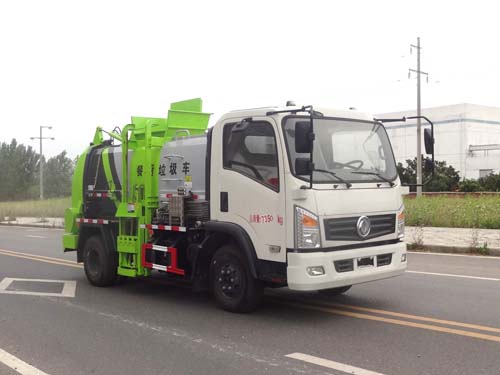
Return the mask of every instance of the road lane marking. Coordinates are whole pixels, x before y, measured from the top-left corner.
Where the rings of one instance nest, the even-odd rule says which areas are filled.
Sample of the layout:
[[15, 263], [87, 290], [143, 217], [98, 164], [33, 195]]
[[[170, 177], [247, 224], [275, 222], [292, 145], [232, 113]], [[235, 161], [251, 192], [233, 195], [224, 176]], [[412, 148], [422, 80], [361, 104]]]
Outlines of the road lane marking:
[[465, 257], [479, 259], [491, 259], [500, 260], [500, 257], [496, 256], [475, 255], [460, 254], [446, 253], [427, 252], [417, 251], [408, 251], [406, 252], [410, 254], [423, 255], [436, 255], [440, 256], [457, 257]]
[[420, 274], [436, 276], [451, 277], [459, 278], [474, 279], [478, 280], [495, 281], [500, 281], [500, 278], [495, 278], [483, 277], [464, 275], [454, 274], [438, 273], [430, 272], [418, 271], [414, 271], [406, 270], [406, 273]]
[[32, 260], [52, 264], [82, 269], [84, 267], [76, 262], [72, 262], [61, 259], [47, 257], [37, 256], [25, 253], [19, 253], [15, 252], [7, 251], [0, 249], [0, 254], [18, 258]]
[[296, 359], [305, 362], [336, 370], [339, 371], [354, 375], [384, 375], [384, 374], [341, 363], [306, 354], [302, 353], [294, 353], [284, 356], [286, 357]]
[[0, 252], [4, 252], [9, 253], [16, 255], [29, 256], [37, 258], [45, 259], [60, 262], [72, 264], [79, 264], [75, 261], [69, 260], [61, 258], [52, 257], [35, 254], [22, 252], [14, 251], [10, 250], [0, 249]]
[[[0, 283], [0, 294], [10, 294], [23, 295], [42, 296], [65, 297], [74, 298], [76, 293], [76, 281], [70, 280], [59, 280], [37, 279], [13, 278], [4, 278]], [[7, 290], [12, 283], [17, 281], [26, 282], [49, 283], [54, 283], [63, 284], [63, 287], [60, 293], [38, 292], [34, 292], [19, 290]]]
[[45, 236], [35, 235], [26, 235], [23, 237], [32, 238], [44, 239], [46, 238]]
[[435, 323], [473, 329], [478, 330], [500, 333], [500, 328], [479, 325], [459, 322], [434, 318], [390, 311], [378, 309], [364, 307], [351, 305], [332, 303], [319, 302], [314, 301], [314, 303], [319, 303], [322, 305], [349, 309], [391, 316]]
[[314, 305], [308, 305], [301, 303], [274, 301], [277, 303], [290, 306], [295, 307], [329, 313], [332, 314], [356, 318], [381, 322], [403, 326], [451, 334], [496, 342], [500, 342], [500, 336], [496, 336], [480, 333], [432, 325], [401, 320], [354, 312], [347, 311], [324, 306]]
[[0, 348], [0, 363], [2, 363], [13, 370], [22, 375], [50, 375], [32, 366]]

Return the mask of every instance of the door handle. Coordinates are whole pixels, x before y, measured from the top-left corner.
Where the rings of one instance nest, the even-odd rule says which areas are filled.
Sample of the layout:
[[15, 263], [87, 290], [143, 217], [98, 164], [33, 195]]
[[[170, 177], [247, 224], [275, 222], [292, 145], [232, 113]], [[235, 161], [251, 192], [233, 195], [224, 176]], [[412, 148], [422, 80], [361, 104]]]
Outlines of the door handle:
[[223, 212], [228, 212], [228, 192], [220, 192], [220, 211]]

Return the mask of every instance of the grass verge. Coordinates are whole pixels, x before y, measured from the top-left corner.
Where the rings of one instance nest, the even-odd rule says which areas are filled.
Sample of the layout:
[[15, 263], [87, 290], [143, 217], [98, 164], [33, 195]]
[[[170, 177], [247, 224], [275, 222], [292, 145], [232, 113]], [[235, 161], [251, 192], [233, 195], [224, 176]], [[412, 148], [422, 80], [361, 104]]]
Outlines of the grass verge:
[[11, 220], [15, 220], [18, 217], [64, 217], [64, 213], [65, 209], [71, 206], [71, 197], [66, 197], [64, 198], [57, 198], [40, 201], [41, 200], [23, 201], [14, 201], [0, 202], [0, 218], [7, 217]]
[[490, 196], [471, 196], [467, 195], [462, 197], [438, 196], [424, 196], [416, 198], [405, 197], [404, 201], [406, 210], [405, 225], [414, 226], [451, 227], [469, 228], [500, 229], [500, 195]]

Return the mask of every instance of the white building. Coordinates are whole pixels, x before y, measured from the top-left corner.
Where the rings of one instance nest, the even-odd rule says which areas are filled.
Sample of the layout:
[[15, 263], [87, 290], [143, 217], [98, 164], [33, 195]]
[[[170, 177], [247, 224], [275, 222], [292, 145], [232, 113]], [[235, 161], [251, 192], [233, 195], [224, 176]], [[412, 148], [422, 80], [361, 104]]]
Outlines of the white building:
[[[422, 114], [430, 119], [435, 124], [435, 158], [439, 161], [445, 161], [459, 171], [461, 177], [472, 178], [476, 179], [491, 173], [500, 173], [500, 108], [469, 104], [453, 105], [422, 109]], [[393, 146], [396, 161], [401, 162], [406, 166], [405, 160], [416, 158], [416, 120], [409, 120], [404, 123], [387, 123], [386, 127]], [[416, 116], [416, 110], [409, 111], [380, 114], [376, 118], [397, 118], [405, 116]], [[422, 139], [422, 152], [425, 152], [424, 144]], [[427, 127], [426, 122], [422, 119], [422, 125]]]

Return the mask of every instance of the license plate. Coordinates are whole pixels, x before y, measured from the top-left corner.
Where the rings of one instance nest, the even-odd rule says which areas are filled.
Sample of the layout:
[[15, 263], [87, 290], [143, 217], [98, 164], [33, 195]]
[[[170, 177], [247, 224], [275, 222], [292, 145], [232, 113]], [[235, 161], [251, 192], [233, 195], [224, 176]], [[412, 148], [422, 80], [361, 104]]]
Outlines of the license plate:
[[367, 257], [363, 258], [358, 258], [357, 261], [358, 268], [375, 266], [374, 265], [374, 257]]

